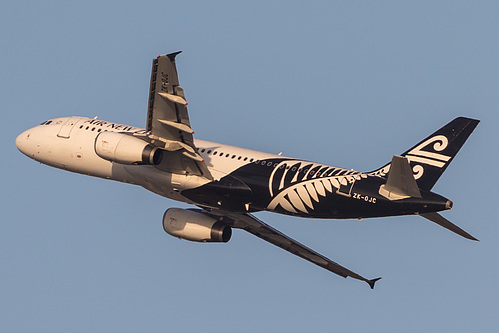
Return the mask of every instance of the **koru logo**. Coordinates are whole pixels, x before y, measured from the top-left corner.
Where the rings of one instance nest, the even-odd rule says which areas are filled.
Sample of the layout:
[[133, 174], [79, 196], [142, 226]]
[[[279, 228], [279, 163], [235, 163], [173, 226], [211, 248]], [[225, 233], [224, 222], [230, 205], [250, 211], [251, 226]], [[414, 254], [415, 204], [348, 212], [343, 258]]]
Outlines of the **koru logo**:
[[[410, 162], [419, 163], [413, 167], [413, 170], [415, 179], [419, 179], [423, 174], [425, 170], [421, 164], [428, 165], [440, 168], [444, 167], [451, 158], [450, 156], [445, 155], [438, 153], [446, 149], [448, 145], [448, 138], [442, 135], [438, 135], [425, 141], [407, 153], [406, 157]], [[429, 149], [427, 148], [433, 144]], [[424, 150], [426, 148], [429, 150]]]

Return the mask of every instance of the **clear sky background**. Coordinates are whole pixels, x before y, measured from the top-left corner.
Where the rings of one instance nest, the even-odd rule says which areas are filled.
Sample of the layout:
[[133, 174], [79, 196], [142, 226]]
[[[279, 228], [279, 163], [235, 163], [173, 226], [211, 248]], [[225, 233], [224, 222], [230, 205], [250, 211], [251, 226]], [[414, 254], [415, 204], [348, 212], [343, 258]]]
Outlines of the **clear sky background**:
[[[0, 332], [327, 332], [497, 332], [499, 328], [499, 224], [498, 220], [499, 68], [499, 2], [490, 1], [17, 1], [0, 2], [0, 86], [2, 177], [0, 200]], [[228, 244], [198, 244], [176, 239], [163, 232], [161, 220], [166, 208], [188, 206], [158, 196], [139, 187], [70, 173], [33, 162], [16, 150], [14, 139], [23, 131], [53, 117], [79, 115], [142, 127], [145, 123], [151, 63], [154, 56], [183, 49], [177, 61], [181, 85], [185, 90], [195, 137], [365, 171], [374, 170], [459, 115], [480, 119], [481, 123], [433, 190], [453, 200], [455, 209], [442, 214], [481, 240], [473, 243], [417, 216], [363, 220], [309, 220], [259, 212], [259, 218], [367, 278], [383, 277], [374, 290], [358, 280], [343, 279], [238, 229]]]

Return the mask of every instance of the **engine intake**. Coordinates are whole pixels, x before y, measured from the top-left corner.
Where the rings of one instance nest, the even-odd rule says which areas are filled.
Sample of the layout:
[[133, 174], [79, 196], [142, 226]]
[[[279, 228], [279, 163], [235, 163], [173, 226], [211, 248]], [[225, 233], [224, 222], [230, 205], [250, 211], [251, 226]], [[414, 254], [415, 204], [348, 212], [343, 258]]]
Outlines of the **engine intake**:
[[124, 164], [140, 164], [157, 165], [161, 162], [162, 150], [140, 139], [127, 134], [112, 132], [102, 132], [96, 137], [94, 146], [96, 154], [100, 157], [109, 161]]
[[232, 233], [231, 227], [211, 217], [196, 211], [177, 208], [170, 208], [165, 213], [163, 219], [163, 227], [166, 232], [172, 236], [187, 240], [199, 242], [227, 242], [230, 240]]

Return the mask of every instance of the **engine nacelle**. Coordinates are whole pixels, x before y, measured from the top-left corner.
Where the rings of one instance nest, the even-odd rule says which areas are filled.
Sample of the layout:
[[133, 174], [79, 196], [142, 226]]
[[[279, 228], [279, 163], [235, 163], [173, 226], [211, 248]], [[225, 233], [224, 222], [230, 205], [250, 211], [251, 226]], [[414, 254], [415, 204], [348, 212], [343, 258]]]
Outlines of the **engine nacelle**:
[[228, 242], [231, 237], [232, 231], [231, 227], [224, 224], [211, 217], [195, 211], [176, 208], [170, 208], [165, 213], [163, 219], [163, 229], [169, 234], [175, 237], [192, 241], [201, 242]]
[[158, 165], [161, 161], [162, 153], [161, 149], [152, 145], [145, 141], [127, 134], [112, 132], [101, 132], [96, 138], [94, 146], [96, 154], [103, 159], [113, 162], [124, 164], [141, 164]]

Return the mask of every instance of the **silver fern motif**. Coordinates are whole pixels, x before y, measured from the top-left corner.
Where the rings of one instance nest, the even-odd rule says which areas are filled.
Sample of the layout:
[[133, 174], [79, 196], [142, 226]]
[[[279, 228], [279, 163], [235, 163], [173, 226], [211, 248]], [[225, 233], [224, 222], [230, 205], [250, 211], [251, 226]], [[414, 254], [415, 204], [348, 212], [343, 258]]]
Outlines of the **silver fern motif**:
[[314, 204], [317, 203], [329, 193], [335, 192], [349, 197], [351, 188], [354, 182], [363, 178], [367, 178], [367, 175], [356, 171], [333, 167], [305, 161], [293, 160], [289, 161], [283, 161], [275, 165], [269, 179], [269, 192], [272, 198], [272, 200], [266, 209], [273, 210], [280, 206], [285, 210], [292, 213], [308, 214], [314, 210]]

